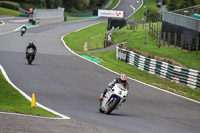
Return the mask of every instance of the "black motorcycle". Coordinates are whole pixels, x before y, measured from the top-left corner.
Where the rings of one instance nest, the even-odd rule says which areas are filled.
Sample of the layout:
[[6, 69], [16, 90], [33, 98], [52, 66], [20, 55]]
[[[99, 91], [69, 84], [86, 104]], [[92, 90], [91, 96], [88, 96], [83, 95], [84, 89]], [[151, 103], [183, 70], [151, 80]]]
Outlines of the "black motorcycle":
[[29, 65], [31, 65], [35, 57], [35, 52], [33, 48], [29, 48], [27, 51], [27, 60]]
[[21, 29], [21, 36], [23, 36], [27, 30], [27, 27], [25, 26], [24, 25]]

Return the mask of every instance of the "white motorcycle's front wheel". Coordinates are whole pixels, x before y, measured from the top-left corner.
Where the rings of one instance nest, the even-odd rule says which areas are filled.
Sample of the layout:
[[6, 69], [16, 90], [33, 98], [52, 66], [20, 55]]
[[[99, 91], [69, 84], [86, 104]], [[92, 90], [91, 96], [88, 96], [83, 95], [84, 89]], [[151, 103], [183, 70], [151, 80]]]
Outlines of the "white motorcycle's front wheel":
[[119, 100], [114, 100], [110, 103], [109, 104], [107, 110], [104, 112], [107, 114], [109, 114], [115, 109], [119, 102]]

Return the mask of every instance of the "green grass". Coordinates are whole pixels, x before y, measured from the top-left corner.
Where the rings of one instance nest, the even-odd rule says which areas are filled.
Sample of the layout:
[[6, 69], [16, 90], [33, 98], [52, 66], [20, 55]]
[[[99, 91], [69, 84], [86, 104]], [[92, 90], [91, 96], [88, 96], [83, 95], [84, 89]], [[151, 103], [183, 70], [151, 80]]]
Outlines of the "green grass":
[[[135, 67], [120, 61], [116, 59], [116, 55], [115, 51], [110, 51], [112, 52], [101, 52], [89, 54], [79, 54], [82, 55], [86, 55], [99, 58], [103, 60], [100, 64], [110, 69], [119, 73], [124, 73], [128, 76], [143, 82], [169, 91], [187, 97], [191, 98], [195, 100], [200, 101], [200, 90], [194, 90], [188, 87], [183, 86], [158, 77], [154, 75], [145, 72]], [[128, 31], [126, 27], [122, 29], [117, 31], [113, 34], [114, 40], [114, 41], [118, 42], [123, 41], [127, 41], [129, 45], [130, 44], [134, 43], [134, 47], [136, 45], [139, 50], [155, 53], [159, 53], [164, 55], [171, 58], [173, 57], [182, 60], [186, 59], [186, 56], [192, 56], [189, 58], [195, 58], [200, 56], [197, 56], [193, 53], [182, 51], [176, 48], [171, 47], [167, 47], [157, 48], [157, 44], [151, 37], [147, 36], [147, 45], [144, 45], [144, 32], [141, 26], [139, 31], [134, 32], [129, 30]], [[106, 25], [104, 22], [103, 24], [99, 24], [68, 35], [63, 38], [65, 38], [64, 40], [69, 47], [73, 50], [78, 51], [82, 51], [83, 49], [83, 45], [86, 41], [90, 42], [91, 45], [94, 45], [93, 48], [99, 48], [95, 45], [97, 45], [97, 41], [103, 43], [100, 45], [103, 45], [104, 37], [105, 39], [104, 30], [102, 32], [101, 29], [105, 29]], [[188, 63], [188, 64], [192, 64], [194, 59], [190, 59]], [[90, 40], [90, 36], [95, 36], [95, 39]], [[173, 53], [173, 55], [168, 56], [169, 54]], [[92, 31], [96, 31], [94, 35]], [[103, 35], [101, 36], [98, 34], [102, 33]], [[178, 54], [183, 54], [181, 58], [181, 55]], [[98, 29], [97, 31], [95, 30]]]
[[[137, 10], [135, 14], [134, 14], [128, 18], [130, 20], [134, 18], [136, 18], [136, 20], [142, 20], [143, 17], [144, 19], [144, 13], [146, 10], [147, 9], [143, 7], [145, 6], [146, 8], [146, 0], [144, 0], [143, 6], [138, 10]], [[157, 6], [157, 0], [148, 0], [148, 3], [147, 8], [159, 10], [159, 8]]]
[[80, 52], [80, 55], [86, 55], [90, 56], [97, 57], [103, 60], [101, 64], [100, 62], [101, 65], [106, 67], [116, 72], [120, 73], [124, 73], [129, 77], [131, 77], [135, 79], [143, 82], [169, 91], [186, 97], [199, 101], [200, 101], [200, 90], [194, 90], [190, 88], [174, 83], [171, 82], [165, 79], [160, 78], [156, 76], [145, 72], [131, 65], [125, 63], [116, 59], [116, 53], [115, 51], [111, 51], [109, 52], [102, 52], [87, 54], [81, 54]]
[[83, 17], [67, 17], [67, 21], [74, 21], [87, 19]]
[[5, 8], [0, 7], [0, 15], [7, 16], [19, 16], [20, 15], [20, 11], [19, 13], [18, 11]]
[[[9, 84], [3, 76], [3, 75], [0, 70], [0, 111], [16, 113], [19, 113], [33, 115], [49, 117], [58, 117], [58, 116], [39, 107], [33, 108], [31, 108], [31, 103], [15, 89]], [[36, 95], [36, 99], [37, 101], [37, 97]]]
[[2, 24], [3, 23], [0, 19], [0, 24]]
[[64, 37], [64, 41], [68, 43], [67, 44], [72, 50], [77, 51], [84, 51], [84, 44], [87, 43], [88, 52], [90, 50], [96, 49], [103, 48], [104, 40], [106, 31], [106, 27], [107, 23], [101, 23], [96, 25], [95, 25], [85, 29], [78, 32], [74, 32], [69, 34], [69, 35]]
[[113, 0], [113, 1], [109, 7], [106, 9], [110, 10], [114, 8], [119, 2], [119, 0]]
[[[137, 49], [144, 52], [152, 55], [166, 58], [171, 59], [177, 62], [178, 62], [184, 66], [191, 69], [200, 70], [200, 54], [198, 55], [195, 54], [195, 52], [184, 51], [174, 47], [162, 47], [158, 48], [158, 42], [154, 41], [154, 40], [151, 36], [147, 35], [147, 43], [148, 44], [144, 45], [144, 30], [142, 27], [142, 25], [140, 25], [138, 30], [137, 30], [134, 32], [130, 30], [126, 30], [128, 29], [125, 27], [123, 29], [115, 31], [112, 36], [114, 38], [112, 38], [115, 43], [119, 42], [123, 42], [126, 41], [129, 48]], [[148, 35], [148, 31], [147, 29], [147, 33]]]

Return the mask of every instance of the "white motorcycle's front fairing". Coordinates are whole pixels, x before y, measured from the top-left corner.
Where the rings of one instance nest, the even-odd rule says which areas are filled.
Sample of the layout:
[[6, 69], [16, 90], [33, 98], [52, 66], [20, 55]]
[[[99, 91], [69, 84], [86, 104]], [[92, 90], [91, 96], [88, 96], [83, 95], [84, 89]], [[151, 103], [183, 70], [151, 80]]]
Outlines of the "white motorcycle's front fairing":
[[119, 107], [121, 105], [122, 101], [123, 101], [127, 98], [128, 94], [128, 90], [121, 85], [122, 84], [116, 83], [113, 88], [108, 91], [105, 95], [105, 96], [102, 101], [101, 108], [103, 111], [106, 111], [108, 107], [109, 103], [109, 101], [110, 101], [114, 100], [111, 98], [115, 98], [119, 100], [120, 100], [118, 105], [117, 105], [115, 109]]

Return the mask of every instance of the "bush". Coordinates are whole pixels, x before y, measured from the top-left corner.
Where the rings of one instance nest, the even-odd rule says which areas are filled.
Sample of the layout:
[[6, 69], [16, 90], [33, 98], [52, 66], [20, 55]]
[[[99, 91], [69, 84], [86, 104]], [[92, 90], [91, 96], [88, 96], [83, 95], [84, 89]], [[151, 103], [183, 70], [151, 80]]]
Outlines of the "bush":
[[[148, 9], [147, 14], [147, 21], [150, 22], [157, 22], [158, 21], [160, 16], [158, 12], [156, 11], [158, 10], [152, 9]], [[144, 17], [146, 15], [145, 11], [144, 13]]]
[[0, 1], [0, 7], [8, 8], [9, 9], [18, 10], [19, 4], [15, 2], [7, 1]]

